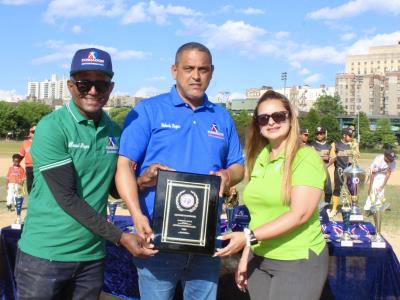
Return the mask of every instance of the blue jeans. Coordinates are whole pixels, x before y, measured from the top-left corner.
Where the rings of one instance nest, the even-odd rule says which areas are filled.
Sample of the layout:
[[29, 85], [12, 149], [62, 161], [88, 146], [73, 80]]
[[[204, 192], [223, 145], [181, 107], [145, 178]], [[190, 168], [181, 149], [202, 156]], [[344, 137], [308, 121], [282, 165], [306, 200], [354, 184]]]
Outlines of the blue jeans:
[[173, 298], [176, 286], [179, 280], [181, 280], [183, 291], [184, 299], [202, 300], [209, 299], [216, 299], [220, 265], [220, 259], [208, 256], [185, 254], [179, 254], [162, 252], [148, 259], [144, 259], [134, 258], [134, 262], [137, 267], [139, 278], [139, 285], [140, 295], [142, 300], [169, 300]]
[[103, 275], [104, 267], [103, 260], [99, 260], [83, 262], [64, 262], [52, 261], [32, 256], [23, 252], [18, 249], [15, 268], [15, 275], [17, 287], [17, 300], [31, 300], [38, 299], [42, 300], [53, 299], [78, 299], [93, 300], [98, 299], [103, 285]]

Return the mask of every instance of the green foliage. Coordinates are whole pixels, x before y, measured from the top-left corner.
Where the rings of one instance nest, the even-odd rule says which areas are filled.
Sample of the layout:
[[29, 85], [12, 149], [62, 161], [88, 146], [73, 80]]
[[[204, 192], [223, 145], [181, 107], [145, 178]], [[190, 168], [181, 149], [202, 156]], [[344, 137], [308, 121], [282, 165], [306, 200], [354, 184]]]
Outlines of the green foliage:
[[328, 142], [332, 142], [340, 139], [341, 137], [341, 132], [338, 120], [335, 117], [327, 115], [329, 116], [324, 116], [322, 117], [319, 125], [327, 129], [327, 138]]
[[123, 123], [127, 114], [128, 114], [131, 109], [130, 108], [122, 107], [118, 107], [116, 108], [112, 108], [109, 113], [111, 119], [119, 125], [121, 129], [123, 127]]
[[329, 96], [320, 96], [316, 101], [313, 106], [314, 109], [318, 112], [320, 116], [325, 116], [329, 115], [334, 117], [338, 117], [340, 115], [345, 113], [345, 111], [343, 107], [340, 102], [340, 98], [336, 96], [335, 97]]
[[245, 139], [247, 131], [247, 129], [251, 121], [251, 117], [252, 118], [246, 111], [242, 110], [239, 114], [233, 115], [231, 114], [232, 117], [239, 136], [240, 141], [243, 146], [245, 143]]
[[5, 137], [8, 132], [12, 132], [19, 138], [26, 136], [29, 130], [30, 126], [34, 123], [38, 123], [41, 118], [52, 111], [50, 107], [44, 104], [36, 102], [21, 102], [17, 105], [4, 102], [0, 102], [0, 136]]
[[397, 139], [396, 138], [391, 129], [392, 126], [390, 120], [391, 119], [385, 118], [378, 120], [376, 126], [377, 124], [377, 127], [375, 133], [376, 138], [378, 143], [383, 144], [381, 145], [385, 148], [391, 147], [392, 148], [396, 146]]

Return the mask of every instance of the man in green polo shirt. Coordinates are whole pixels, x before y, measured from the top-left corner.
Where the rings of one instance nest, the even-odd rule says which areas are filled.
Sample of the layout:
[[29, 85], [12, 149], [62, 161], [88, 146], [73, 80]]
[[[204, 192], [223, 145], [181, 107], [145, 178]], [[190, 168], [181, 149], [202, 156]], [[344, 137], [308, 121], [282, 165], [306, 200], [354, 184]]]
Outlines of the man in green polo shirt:
[[15, 269], [18, 299], [98, 299], [103, 283], [103, 259], [105, 255], [105, 239], [124, 246], [135, 256], [147, 257], [156, 253], [149, 245], [135, 235], [124, 233], [117, 227], [107, 222], [105, 218], [108, 194], [113, 181], [119, 144], [120, 130], [101, 109], [107, 102], [114, 85], [111, 80], [113, 76], [111, 57], [107, 52], [93, 48], [78, 50], [73, 57], [68, 88], [73, 98], [67, 105], [43, 118], [37, 127], [31, 151], [33, 159], [35, 177], [25, 224], [19, 244]]

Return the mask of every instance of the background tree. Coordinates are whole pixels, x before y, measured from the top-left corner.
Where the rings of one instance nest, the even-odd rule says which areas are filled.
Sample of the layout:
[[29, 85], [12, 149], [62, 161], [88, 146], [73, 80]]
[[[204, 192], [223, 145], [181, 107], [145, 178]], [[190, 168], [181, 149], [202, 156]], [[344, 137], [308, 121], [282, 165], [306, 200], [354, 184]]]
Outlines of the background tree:
[[338, 96], [319, 96], [313, 106], [313, 108], [318, 112], [320, 116], [325, 116], [330, 115], [336, 117], [345, 113], [345, 111], [342, 105]]
[[377, 121], [375, 135], [378, 143], [379, 143], [384, 147], [395, 147], [397, 139], [396, 138], [392, 131], [392, 126], [389, 118], [382, 118]]
[[308, 129], [310, 134], [309, 135], [309, 140], [314, 140], [315, 138], [315, 128], [320, 125], [320, 117], [316, 111], [315, 109], [311, 108], [309, 112], [303, 117], [299, 119], [301, 129]]
[[37, 124], [41, 119], [43, 117], [51, 112], [52, 112], [52, 108], [45, 104], [38, 102], [19, 102], [16, 108], [16, 111], [19, 117], [17, 123], [17, 127], [18, 137], [23, 137], [27, 135], [32, 124]]
[[16, 133], [18, 119], [19, 117], [14, 106], [7, 102], [1, 100], [0, 105], [0, 136], [2, 137], [6, 137], [9, 132], [12, 132], [14, 136]]
[[243, 147], [245, 144], [245, 140], [247, 132], [247, 129], [251, 121], [251, 117], [246, 111], [242, 110], [239, 114], [234, 115], [230, 112], [231, 115], [235, 125], [240, 141]]
[[119, 125], [122, 130], [123, 124], [123, 123], [127, 114], [128, 114], [131, 109], [126, 107], [118, 107], [116, 108], [112, 108], [109, 113], [111, 119]]

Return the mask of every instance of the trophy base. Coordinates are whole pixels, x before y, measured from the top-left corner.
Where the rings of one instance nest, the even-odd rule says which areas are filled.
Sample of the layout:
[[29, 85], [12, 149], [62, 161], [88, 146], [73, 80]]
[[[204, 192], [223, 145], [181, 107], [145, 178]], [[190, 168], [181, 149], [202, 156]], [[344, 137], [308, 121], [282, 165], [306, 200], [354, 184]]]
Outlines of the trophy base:
[[340, 243], [341, 247], [353, 247], [353, 241], [349, 240], [349, 241], [346, 240], [342, 240]]
[[13, 223], [15, 224], [11, 224], [11, 229], [21, 230], [22, 228], [22, 224]]
[[371, 244], [371, 248], [386, 248], [386, 244], [383, 240], [383, 242], [372, 241]]
[[363, 222], [364, 220], [363, 215], [361, 214], [351, 214], [350, 217], [350, 222]]

